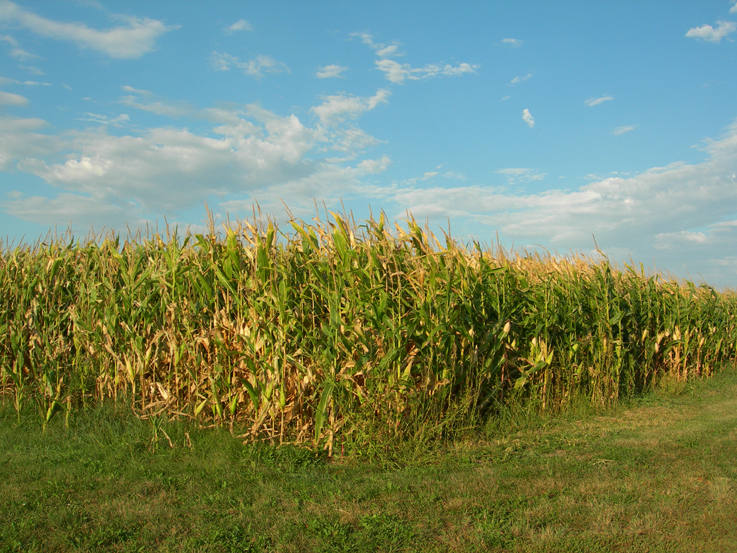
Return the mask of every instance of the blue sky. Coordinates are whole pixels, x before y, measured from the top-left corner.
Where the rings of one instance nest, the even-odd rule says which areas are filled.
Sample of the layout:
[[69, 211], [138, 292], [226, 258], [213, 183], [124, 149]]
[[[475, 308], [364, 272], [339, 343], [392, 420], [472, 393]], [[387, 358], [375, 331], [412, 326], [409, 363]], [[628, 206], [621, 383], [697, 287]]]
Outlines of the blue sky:
[[697, 281], [737, 288], [737, 9], [736, 0], [571, 2], [156, 2], [77, 0], [0, 2], [0, 236], [12, 243], [35, 241], [50, 229], [71, 226], [80, 237], [90, 230], [140, 228], [165, 222], [199, 230], [205, 219], [205, 201], [219, 219], [251, 216], [254, 201], [279, 221], [285, 218], [282, 200], [294, 215], [308, 221], [315, 215], [315, 202], [335, 210], [343, 203], [359, 220], [382, 211], [400, 221], [408, 211], [438, 234], [449, 224], [454, 237], [518, 248], [543, 248], [562, 254], [595, 251], [594, 241], [614, 262], [631, 261]]

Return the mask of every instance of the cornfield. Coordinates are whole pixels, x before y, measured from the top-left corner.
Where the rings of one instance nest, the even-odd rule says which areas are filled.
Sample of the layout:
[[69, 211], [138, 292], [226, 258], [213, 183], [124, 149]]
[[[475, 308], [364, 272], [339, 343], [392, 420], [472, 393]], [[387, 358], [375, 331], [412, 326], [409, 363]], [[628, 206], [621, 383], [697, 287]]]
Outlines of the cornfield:
[[460, 408], [481, 417], [493, 416], [499, 406], [522, 402], [543, 410], [561, 409], [582, 398], [604, 405], [653, 387], [664, 376], [679, 380], [707, 376], [737, 354], [737, 299], [732, 294], [646, 274], [628, 265], [621, 271], [607, 260], [575, 255], [564, 258], [461, 245], [446, 234], [442, 242], [410, 217], [405, 226], [388, 224], [384, 215], [359, 223], [333, 212], [327, 223], [292, 220], [287, 234], [268, 221], [239, 222], [201, 234], [169, 232], [130, 236], [124, 241], [114, 233], [78, 242], [68, 234], [31, 246], [3, 247], [0, 262], [0, 393], [19, 411], [39, 412], [45, 425], [58, 413], [68, 414], [106, 398], [125, 397], [140, 417], [191, 417], [206, 425], [221, 424], [242, 429], [244, 440], [267, 440], [331, 449], [338, 439], [379, 439], [378, 434], [398, 436], [419, 419], [442, 430], [444, 421]]

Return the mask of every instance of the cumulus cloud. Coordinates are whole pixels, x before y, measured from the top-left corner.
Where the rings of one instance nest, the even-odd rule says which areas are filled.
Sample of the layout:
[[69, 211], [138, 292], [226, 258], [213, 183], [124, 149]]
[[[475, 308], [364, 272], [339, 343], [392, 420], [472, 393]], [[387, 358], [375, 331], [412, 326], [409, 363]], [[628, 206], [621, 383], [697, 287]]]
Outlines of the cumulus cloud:
[[17, 164], [21, 170], [35, 174], [56, 187], [69, 192], [104, 200], [113, 205], [124, 205], [127, 201], [154, 212], [163, 212], [190, 207], [210, 195], [229, 192], [246, 192], [271, 184], [302, 178], [314, 171], [313, 163], [303, 157], [314, 145], [313, 133], [304, 127], [295, 116], [278, 117], [254, 106], [251, 115], [260, 121], [265, 136], [261, 138], [250, 136], [226, 136], [217, 139], [195, 134], [183, 129], [161, 128], [150, 129], [141, 136], [112, 136], [103, 131], [81, 134], [73, 140], [74, 157], [62, 163], [48, 163], [40, 159], [24, 159]]
[[529, 73], [523, 76], [517, 76], [512, 79], [509, 84], [511, 86], [515, 85], [530, 79], [534, 75], [531, 73]]
[[[252, 104], [239, 107], [200, 108], [159, 98], [151, 92], [126, 86], [126, 105], [175, 117], [185, 113], [189, 118], [213, 123], [209, 131], [196, 133], [184, 128], [160, 127], [114, 136], [106, 131], [112, 126], [125, 124], [129, 119], [127, 114], [107, 116], [90, 112], [82, 119], [98, 124], [98, 128], [66, 133], [64, 139], [38, 132], [48, 126], [43, 120], [0, 117], [0, 170], [18, 170], [38, 176], [59, 191], [56, 197], [29, 196], [20, 192], [0, 203], [0, 210], [20, 218], [44, 224], [67, 224], [71, 217], [78, 229], [90, 224], [123, 230], [127, 221], [132, 228], [156, 217], [196, 207], [206, 200], [219, 209], [241, 207], [258, 200], [264, 206], [278, 206], [278, 197], [289, 201], [290, 206], [311, 206], [315, 198], [338, 200], [360, 192], [360, 178], [383, 172], [392, 163], [388, 156], [357, 160], [353, 166], [347, 164], [377, 141], [354, 125], [342, 129], [337, 121], [353, 118], [385, 101], [388, 92], [380, 90], [372, 97], [352, 99], [359, 101], [358, 107], [329, 98], [323, 103], [321, 115], [332, 123], [329, 128], [319, 124], [312, 128], [305, 126], [296, 115], [281, 116]], [[328, 151], [339, 151], [340, 158], [328, 158], [323, 154]]]
[[253, 29], [250, 23], [243, 19], [241, 19], [229, 26], [224, 29], [225, 34], [230, 35], [236, 32], [245, 31], [252, 31]]
[[387, 89], [379, 89], [374, 96], [361, 98], [356, 96], [342, 94], [324, 97], [324, 101], [321, 105], [311, 108], [311, 112], [318, 116], [322, 124], [332, 126], [343, 122], [348, 118], [355, 119], [366, 111], [369, 111], [381, 104], [387, 103], [391, 92]]
[[512, 38], [505, 38], [503, 39], [502, 40], [502, 44], [508, 47], [517, 48], [522, 46], [524, 41]]
[[614, 99], [613, 96], [607, 95], [597, 98], [589, 98], [584, 102], [586, 106], [591, 107], [595, 106]]
[[522, 113], [522, 118], [525, 123], [531, 128], [533, 128], [535, 124], [535, 123], [534, 119], [529, 110], [528, 108], [524, 109]]
[[54, 39], [71, 41], [81, 48], [96, 50], [114, 58], [131, 59], [140, 57], [154, 50], [157, 38], [169, 31], [179, 28], [175, 25], [166, 25], [155, 19], [118, 15], [113, 17], [122, 24], [109, 29], [101, 30], [92, 29], [81, 23], [62, 23], [39, 16], [7, 0], [0, 0], [0, 20], [23, 27], [41, 36]]
[[736, 30], [737, 30], [737, 24], [733, 22], [717, 21], [717, 27], [715, 28], [710, 25], [706, 24], [700, 27], [696, 27], [692, 28], [686, 33], [686, 37], [699, 39], [705, 41], [719, 43], [722, 39]]
[[636, 127], [633, 125], [627, 125], [623, 126], [620, 126], [616, 128], [612, 131], [615, 136], [619, 136], [628, 132], [633, 131]]
[[315, 76], [318, 78], [333, 78], [342, 77], [342, 73], [348, 70], [348, 67], [342, 66], [335, 64], [327, 65], [319, 68]]
[[212, 52], [210, 60], [212, 66], [215, 70], [222, 71], [226, 71], [230, 70], [232, 66], [242, 70], [245, 74], [259, 79], [263, 77], [265, 73], [275, 74], [284, 72], [289, 73], [291, 72], [288, 66], [284, 63], [276, 60], [270, 56], [264, 55], [258, 55], [254, 59], [247, 61], [241, 61], [238, 57], [225, 53]]
[[419, 80], [441, 76], [459, 76], [469, 73], [476, 73], [477, 66], [466, 63], [462, 63], [456, 66], [448, 64], [443, 65], [431, 64], [418, 68], [412, 68], [409, 63], [400, 64], [393, 60], [386, 59], [382, 59], [375, 62], [378, 69], [385, 73], [385, 78], [390, 81], [396, 84], [402, 84], [406, 80]]

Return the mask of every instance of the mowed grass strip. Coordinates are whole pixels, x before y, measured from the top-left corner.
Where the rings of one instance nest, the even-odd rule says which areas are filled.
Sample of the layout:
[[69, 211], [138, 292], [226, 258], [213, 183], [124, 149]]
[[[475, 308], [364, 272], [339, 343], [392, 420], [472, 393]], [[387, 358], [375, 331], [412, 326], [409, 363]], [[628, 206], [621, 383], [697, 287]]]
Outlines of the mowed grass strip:
[[202, 430], [188, 423], [142, 421], [121, 406], [106, 406], [80, 413], [65, 428], [62, 419], [51, 421], [44, 434], [37, 419], [25, 416], [18, 425], [13, 406], [5, 405], [0, 423], [0, 551], [549, 551], [733, 552], [737, 543], [737, 370], [728, 367], [712, 378], [685, 383], [665, 381], [656, 391], [601, 412], [584, 407], [556, 417], [539, 417], [532, 409], [502, 414], [480, 432], [438, 448], [421, 451], [410, 442], [370, 465], [336, 455], [332, 460], [306, 449], [242, 443], [223, 429]]

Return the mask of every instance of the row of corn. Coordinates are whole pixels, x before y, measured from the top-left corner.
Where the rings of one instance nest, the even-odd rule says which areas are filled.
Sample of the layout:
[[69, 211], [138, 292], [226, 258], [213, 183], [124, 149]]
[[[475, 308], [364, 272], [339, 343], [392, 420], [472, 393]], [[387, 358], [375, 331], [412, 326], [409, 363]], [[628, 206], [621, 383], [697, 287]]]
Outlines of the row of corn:
[[680, 380], [708, 375], [737, 354], [737, 297], [708, 288], [647, 275], [628, 266], [621, 271], [606, 261], [577, 256], [559, 258], [460, 245], [446, 235], [442, 242], [411, 219], [404, 226], [388, 224], [384, 216], [358, 223], [335, 213], [328, 223], [292, 221], [285, 233], [269, 222], [239, 222], [203, 235], [156, 234], [122, 241], [116, 234], [76, 243], [69, 235], [30, 246], [4, 247], [0, 260], [0, 392], [20, 413], [28, 409], [39, 412], [45, 422], [103, 399], [124, 396], [140, 416], [187, 416], [209, 424], [236, 424], [246, 439], [267, 439], [329, 447], [368, 421], [381, 422], [373, 427], [396, 435], [430, 403], [438, 424], [455, 398], [472, 396], [469, 408], [488, 417], [501, 405], [517, 402], [533, 403], [540, 409], [558, 409], [583, 398], [603, 405], [654, 386], [663, 376]]

